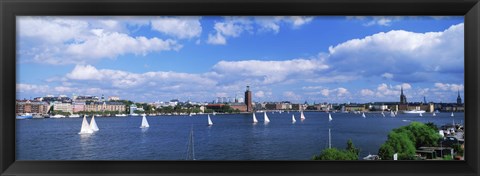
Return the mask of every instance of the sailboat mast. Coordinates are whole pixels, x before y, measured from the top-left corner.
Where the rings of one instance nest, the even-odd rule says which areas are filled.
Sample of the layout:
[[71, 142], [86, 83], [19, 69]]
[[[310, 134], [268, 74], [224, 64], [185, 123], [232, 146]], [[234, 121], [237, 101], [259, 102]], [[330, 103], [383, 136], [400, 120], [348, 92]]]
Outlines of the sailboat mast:
[[331, 147], [331, 131], [329, 127], [329, 150]]
[[192, 149], [192, 156], [193, 158], [191, 159], [195, 160], [194, 144], [193, 131], [193, 127], [192, 125], [191, 131], [191, 135]]

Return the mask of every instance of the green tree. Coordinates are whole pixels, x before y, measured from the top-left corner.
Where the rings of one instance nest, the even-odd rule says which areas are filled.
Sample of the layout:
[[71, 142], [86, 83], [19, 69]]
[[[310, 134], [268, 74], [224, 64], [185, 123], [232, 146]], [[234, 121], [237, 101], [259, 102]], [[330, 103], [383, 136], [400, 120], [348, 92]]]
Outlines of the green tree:
[[347, 146], [345, 150], [343, 150], [335, 148], [331, 148], [325, 149], [318, 155], [313, 156], [312, 160], [358, 160], [358, 157], [359, 149], [355, 147], [352, 141], [350, 140], [347, 141]]
[[347, 145], [346, 150], [351, 152], [358, 156], [359, 154], [360, 149], [359, 151], [359, 149], [355, 147], [351, 139], [350, 139], [347, 141]]
[[393, 154], [398, 153], [398, 160], [410, 160], [414, 159], [415, 152], [417, 148], [424, 146], [437, 146], [439, 140], [441, 136], [436, 132], [434, 124], [425, 124], [418, 122], [413, 122], [407, 126], [399, 127], [401, 128], [393, 129], [389, 134], [387, 140], [380, 148], [378, 154], [382, 159], [389, 160], [393, 159]]
[[320, 153], [322, 154], [313, 157], [313, 160], [358, 160], [358, 155], [356, 155], [353, 153], [349, 151], [337, 149], [338, 148], [328, 148], [330, 149], [325, 149]]

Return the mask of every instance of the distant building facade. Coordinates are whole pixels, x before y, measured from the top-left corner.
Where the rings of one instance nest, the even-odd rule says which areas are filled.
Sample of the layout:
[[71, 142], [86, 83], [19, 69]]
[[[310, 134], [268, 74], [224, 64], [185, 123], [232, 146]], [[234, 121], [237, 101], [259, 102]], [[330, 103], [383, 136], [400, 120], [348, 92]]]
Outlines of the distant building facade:
[[49, 108], [49, 104], [45, 102], [39, 101], [31, 101], [27, 100], [25, 101], [21, 101], [17, 100], [15, 109], [17, 114], [23, 114], [27, 113], [38, 114], [45, 114], [48, 112]]

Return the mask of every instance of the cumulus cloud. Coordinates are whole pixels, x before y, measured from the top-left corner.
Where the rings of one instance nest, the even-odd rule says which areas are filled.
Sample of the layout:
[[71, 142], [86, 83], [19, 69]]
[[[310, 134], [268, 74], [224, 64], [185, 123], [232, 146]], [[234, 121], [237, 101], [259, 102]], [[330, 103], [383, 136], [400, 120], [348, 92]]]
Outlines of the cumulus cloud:
[[439, 74], [464, 73], [463, 60], [463, 34], [463, 23], [460, 24], [454, 25], [443, 31], [437, 32], [417, 33], [401, 30], [394, 30], [387, 32], [382, 32], [359, 39], [352, 39], [334, 46], [329, 46], [329, 52], [328, 63], [335, 66], [331, 69], [343, 73], [354, 72], [363, 76], [376, 76], [380, 75], [385, 78], [390, 78], [395, 81], [402, 82], [415, 82], [435, 80], [438, 78], [432, 76], [432, 72]]
[[137, 37], [132, 37], [125, 34], [119, 33], [110, 33], [96, 30], [95, 33], [96, 37], [93, 38], [82, 43], [68, 45], [66, 49], [66, 54], [79, 57], [78, 56], [94, 58], [113, 58], [127, 53], [131, 53], [139, 55], [145, 55], [150, 52], [157, 51], [165, 51], [174, 50], [178, 51], [182, 46], [176, 43], [176, 41], [168, 39], [169, 40], [164, 40], [154, 37], [155, 38]]
[[447, 91], [463, 91], [464, 89], [464, 85], [462, 84], [456, 84], [440, 83], [436, 83], [435, 82], [434, 87], [440, 90]]
[[152, 29], [181, 39], [186, 39], [190, 38], [199, 37], [202, 31], [202, 27], [200, 21], [200, 17], [160, 17], [151, 21], [151, 23]]
[[362, 89], [360, 92], [362, 96], [372, 96], [376, 93], [372, 91], [373, 90], [367, 89]]
[[307, 74], [327, 69], [328, 65], [323, 64], [322, 60], [306, 59], [292, 59], [294, 60], [278, 61], [264, 61], [256, 60], [234, 61], [221, 61], [214, 65], [212, 69], [215, 72], [223, 75], [227, 75], [231, 78], [248, 77], [257, 79], [262, 81], [262, 83], [267, 84], [276, 83], [280, 82], [285, 81], [287, 77], [294, 75], [303, 74]]
[[147, 19], [140, 18], [137, 23], [129, 22], [128, 18], [113, 17], [110, 19], [103, 18], [93, 19], [82, 17], [73, 17], [69, 18], [61, 17], [19, 17], [17, 25], [19, 36], [21, 41], [17, 52], [21, 53], [19, 59], [24, 62], [25, 61], [56, 65], [63, 64], [85, 64], [107, 58], [115, 58], [121, 55], [130, 54], [141, 55], [143, 56], [149, 53], [165, 51], [177, 51], [183, 47], [177, 41], [170, 39], [162, 39], [155, 37], [148, 38], [143, 36], [132, 36], [126, 31], [126, 26], [131, 25], [146, 25], [142, 22]]
[[[128, 89], [136, 87], [137, 88], [154, 87], [159, 90], [166, 89], [173, 86], [180, 86], [178, 90], [188, 90], [192, 87], [200, 87], [203, 85], [215, 85], [216, 81], [199, 74], [195, 74], [172, 72], [157, 72], [135, 73], [117, 70], [105, 69], [97, 69], [90, 65], [77, 65], [72, 71], [65, 76], [67, 79], [75, 81], [87, 81], [90, 83], [94, 83], [104, 85], [108, 85], [120, 89]], [[161, 87], [155, 85], [162, 85]]]

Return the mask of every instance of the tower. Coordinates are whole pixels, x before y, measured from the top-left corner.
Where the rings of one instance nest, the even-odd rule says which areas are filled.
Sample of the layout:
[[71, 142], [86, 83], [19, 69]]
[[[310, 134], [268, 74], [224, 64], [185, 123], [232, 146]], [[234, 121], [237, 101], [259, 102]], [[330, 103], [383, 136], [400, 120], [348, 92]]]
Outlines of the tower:
[[245, 97], [245, 103], [247, 107], [247, 112], [249, 112], [253, 111], [252, 106], [252, 97], [250, 89], [249, 91], [249, 86], [246, 86]]
[[462, 100], [460, 96], [459, 90], [458, 89], [457, 103], [459, 105], [463, 104], [462, 103]]
[[401, 104], [407, 104], [406, 96], [403, 94], [403, 85], [401, 88], [400, 103]]

